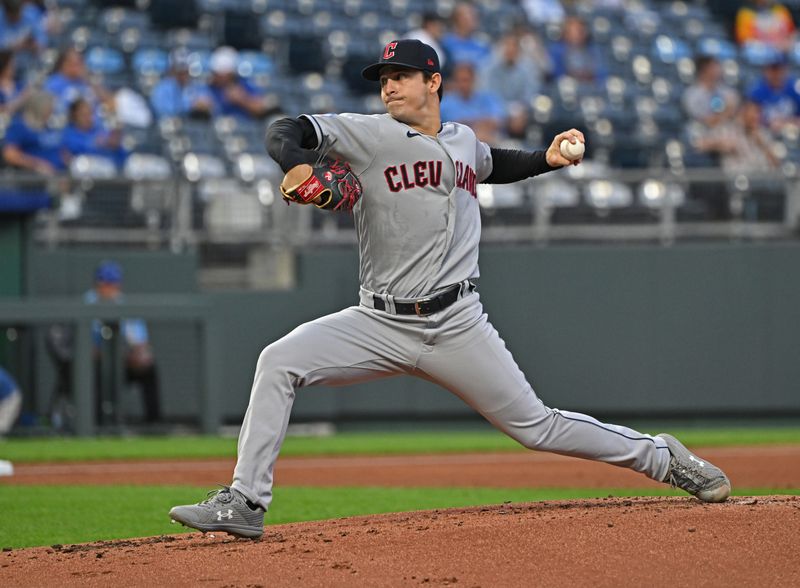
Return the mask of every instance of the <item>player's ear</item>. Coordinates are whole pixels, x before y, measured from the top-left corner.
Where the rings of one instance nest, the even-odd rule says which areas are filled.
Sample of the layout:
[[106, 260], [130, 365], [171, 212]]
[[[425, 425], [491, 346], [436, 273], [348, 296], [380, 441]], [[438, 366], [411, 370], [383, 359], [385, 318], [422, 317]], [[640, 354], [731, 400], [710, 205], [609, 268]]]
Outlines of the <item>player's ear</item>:
[[437, 93], [442, 84], [442, 77], [440, 73], [432, 73], [429, 83], [430, 85], [430, 89], [431, 93]]

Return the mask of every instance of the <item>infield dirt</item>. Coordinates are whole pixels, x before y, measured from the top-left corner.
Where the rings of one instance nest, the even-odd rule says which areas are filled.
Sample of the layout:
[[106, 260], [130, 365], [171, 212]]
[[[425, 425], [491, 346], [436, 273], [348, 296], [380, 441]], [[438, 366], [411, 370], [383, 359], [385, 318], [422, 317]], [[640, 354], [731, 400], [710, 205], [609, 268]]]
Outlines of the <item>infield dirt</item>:
[[382, 515], [268, 527], [261, 541], [237, 540], [222, 536], [193, 534], [19, 550], [0, 554], [0, 586], [261, 586], [265, 587], [394, 586], [454, 586], [477, 587], [514, 586], [800, 586], [800, 498], [789, 496], [730, 499], [726, 504], [705, 505], [692, 498], [609, 499], [520, 504]]
[[[800, 496], [736, 497], [723, 504], [706, 505], [690, 497], [560, 501], [392, 514], [270, 526], [261, 541], [237, 540], [224, 535], [190, 534], [16, 550], [0, 553], [0, 586], [263, 586], [464, 586], [468, 587], [593, 586], [635, 587], [716, 586], [800, 587]], [[597, 463], [532, 452], [518, 453], [329, 458], [280, 458], [275, 476], [279, 484], [347, 485], [537, 487], [646, 487], [656, 484], [633, 472]], [[233, 460], [198, 460], [67, 464], [18, 464], [15, 476], [3, 479], [3, 484], [164, 484], [181, 483], [213, 486], [214, 481], [230, 479]], [[699, 452], [725, 469], [736, 487], [800, 488], [800, 446], [708, 449]]]

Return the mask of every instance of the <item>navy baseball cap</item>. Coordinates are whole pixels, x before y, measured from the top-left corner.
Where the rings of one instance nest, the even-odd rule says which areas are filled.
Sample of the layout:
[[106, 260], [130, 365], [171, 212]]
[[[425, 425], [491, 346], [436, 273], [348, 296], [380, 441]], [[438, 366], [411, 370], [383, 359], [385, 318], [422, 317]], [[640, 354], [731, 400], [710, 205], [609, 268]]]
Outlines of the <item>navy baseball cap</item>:
[[111, 283], [117, 284], [121, 283], [123, 274], [121, 266], [117, 262], [107, 260], [100, 263], [96, 268], [94, 276], [96, 282]]
[[424, 71], [431, 73], [441, 73], [438, 55], [432, 47], [416, 39], [402, 39], [392, 41], [386, 44], [379, 61], [366, 67], [362, 71], [362, 77], [371, 81], [379, 81], [381, 68], [388, 65], [392, 65]]

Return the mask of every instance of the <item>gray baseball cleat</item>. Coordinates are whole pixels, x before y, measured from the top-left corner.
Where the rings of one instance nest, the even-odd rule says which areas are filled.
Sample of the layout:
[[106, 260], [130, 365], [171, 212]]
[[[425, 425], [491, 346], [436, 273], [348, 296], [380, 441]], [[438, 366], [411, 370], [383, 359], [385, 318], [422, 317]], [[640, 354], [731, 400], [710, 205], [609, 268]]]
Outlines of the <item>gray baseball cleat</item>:
[[240, 538], [259, 538], [263, 533], [263, 524], [265, 511], [261, 508], [251, 504], [242, 494], [224, 485], [222, 489], [210, 491], [206, 499], [200, 503], [193, 505], [174, 506], [169, 513], [170, 518], [186, 526], [205, 532], [224, 532]]
[[724, 502], [730, 494], [731, 488], [730, 481], [721, 469], [691, 453], [681, 442], [671, 435], [664, 433], [656, 435], [666, 441], [671, 457], [668, 472], [664, 482], [681, 489], [695, 496], [703, 502]]

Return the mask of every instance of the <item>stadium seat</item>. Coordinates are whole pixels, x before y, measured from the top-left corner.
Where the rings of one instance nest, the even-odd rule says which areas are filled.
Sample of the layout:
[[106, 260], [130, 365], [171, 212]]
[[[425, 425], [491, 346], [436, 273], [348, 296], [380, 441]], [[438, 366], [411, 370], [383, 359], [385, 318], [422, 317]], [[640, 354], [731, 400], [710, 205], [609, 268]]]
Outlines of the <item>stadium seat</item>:
[[641, 183], [637, 189], [637, 201], [643, 206], [650, 209], [660, 209], [668, 204], [676, 209], [685, 203], [686, 197], [685, 191], [679, 184], [672, 182], [668, 183], [655, 179], [648, 179]]
[[150, 16], [145, 12], [134, 10], [130, 10], [117, 6], [103, 10], [98, 20], [98, 22], [106, 32], [112, 35], [117, 35], [126, 29], [133, 28], [141, 30], [149, 29], [151, 25]]
[[263, 220], [263, 210], [255, 190], [247, 187], [232, 179], [203, 181], [198, 189], [200, 198], [206, 203], [204, 213], [204, 227], [211, 232], [232, 232], [237, 233], [258, 231], [262, 228]]
[[243, 153], [238, 156], [235, 166], [235, 172], [238, 178], [244, 182], [249, 183], [257, 180], [268, 179], [272, 179], [279, 183], [283, 175], [282, 171], [276, 162], [270, 157], [263, 153]]
[[548, 208], [561, 208], [576, 207], [580, 205], [581, 201], [581, 195], [579, 185], [574, 182], [567, 181], [562, 179], [548, 179], [537, 186], [534, 191], [534, 198], [542, 200], [542, 204]]
[[196, 182], [205, 179], [215, 179], [224, 178], [227, 174], [226, 166], [221, 158], [208, 154], [190, 152], [185, 154], [182, 161], [182, 170], [184, 177], [190, 181]]
[[598, 211], [605, 211], [615, 208], [623, 208], [631, 206], [634, 202], [632, 190], [625, 184], [621, 182], [603, 179], [590, 181], [584, 186], [583, 191], [584, 197], [587, 203]]
[[172, 177], [173, 171], [168, 161], [164, 158], [157, 155], [145, 153], [133, 153], [127, 159], [123, 168], [123, 176], [128, 179], [135, 181], [148, 180], [167, 180]]
[[690, 46], [682, 40], [664, 35], [658, 35], [653, 42], [652, 57], [663, 63], [670, 64], [674, 64], [681, 58], [690, 57], [692, 53]]
[[84, 57], [88, 72], [92, 74], [108, 75], [121, 73], [125, 68], [125, 59], [121, 52], [111, 48], [94, 46], [87, 50]]
[[75, 157], [70, 161], [69, 172], [71, 177], [77, 179], [95, 180], [112, 179], [118, 177], [118, 171], [114, 161], [106, 157], [95, 155], [80, 155]]
[[135, 51], [132, 57], [132, 66], [135, 73], [141, 76], [151, 76], [149, 75], [161, 76], [165, 74], [169, 68], [169, 56], [165, 50], [153, 48], [144, 48]]
[[738, 49], [733, 43], [725, 39], [717, 38], [703, 38], [697, 43], [696, 51], [698, 54], [717, 58], [718, 60], [737, 59], [738, 55]]
[[742, 56], [745, 63], [751, 66], [761, 67], [773, 61], [779, 54], [777, 50], [770, 45], [760, 42], [754, 41], [750, 41], [743, 46], [742, 51]]

